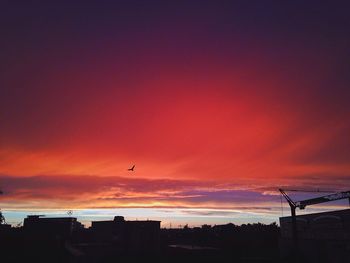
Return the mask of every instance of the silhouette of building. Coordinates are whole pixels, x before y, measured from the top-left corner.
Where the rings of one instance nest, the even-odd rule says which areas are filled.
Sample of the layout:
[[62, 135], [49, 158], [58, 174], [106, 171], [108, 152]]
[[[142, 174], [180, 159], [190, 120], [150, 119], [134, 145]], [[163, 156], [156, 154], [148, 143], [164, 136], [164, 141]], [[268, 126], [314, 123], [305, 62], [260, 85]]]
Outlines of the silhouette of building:
[[73, 232], [84, 227], [81, 223], [77, 221], [77, 218], [71, 217], [44, 217], [40, 215], [30, 215], [24, 219], [23, 228], [25, 232], [31, 234], [39, 236], [54, 237], [59, 237], [63, 239], [70, 238]]
[[[350, 209], [334, 211], [296, 216], [297, 226], [297, 235], [298, 253], [300, 257], [309, 262], [350, 262]], [[281, 233], [280, 244], [280, 250], [283, 257], [287, 257], [292, 254], [293, 244], [292, 239], [293, 235], [292, 230], [292, 216], [280, 218]]]
[[114, 220], [106, 221], [92, 221], [91, 229], [94, 235], [96, 240], [100, 242], [111, 242], [118, 248], [124, 251], [133, 251], [154, 252], [158, 250], [160, 245], [160, 221], [149, 220], [143, 221], [125, 221], [123, 216], [115, 216]]
[[9, 224], [0, 224], [0, 232], [3, 231], [7, 231], [11, 230], [11, 225]]
[[0, 226], [0, 246], [2, 250], [2, 262], [51, 262], [56, 263], [69, 262], [73, 263], [122, 262], [138, 262], [142, 261], [171, 262], [191, 261], [198, 262], [277, 262], [278, 252], [278, 227], [275, 223], [270, 225], [256, 224], [237, 226], [232, 224], [191, 228], [187, 226], [181, 229], [160, 229], [160, 221], [126, 221], [122, 216], [115, 216], [114, 220], [100, 221], [93, 221], [91, 228], [83, 228], [76, 218], [69, 217], [59, 218], [45, 217], [38, 215], [25, 217], [24, 225], [15, 227], [5, 226]]

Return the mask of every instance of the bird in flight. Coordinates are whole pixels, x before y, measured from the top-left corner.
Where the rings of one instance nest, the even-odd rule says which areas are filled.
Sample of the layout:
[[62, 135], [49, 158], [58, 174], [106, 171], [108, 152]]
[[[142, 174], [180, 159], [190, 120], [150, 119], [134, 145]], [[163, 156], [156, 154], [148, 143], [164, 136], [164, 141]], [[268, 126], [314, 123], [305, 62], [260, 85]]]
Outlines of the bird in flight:
[[134, 171], [135, 165], [132, 166], [132, 167], [127, 170], [129, 171]]

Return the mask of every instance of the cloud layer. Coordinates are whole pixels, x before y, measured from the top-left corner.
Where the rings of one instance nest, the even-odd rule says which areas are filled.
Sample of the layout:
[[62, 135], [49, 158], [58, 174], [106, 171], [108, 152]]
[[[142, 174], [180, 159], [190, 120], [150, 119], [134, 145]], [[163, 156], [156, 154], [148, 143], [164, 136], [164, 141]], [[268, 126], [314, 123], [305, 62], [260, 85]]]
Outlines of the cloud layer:
[[[4, 193], [2, 197], [2, 206], [8, 209], [48, 209], [52, 208], [61, 209], [69, 208], [82, 209], [129, 207], [184, 208], [195, 208], [218, 209], [267, 213], [278, 210], [280, 205], [280, 198], [277, 187], [273, 185], [262, 187], [257, 184], [252, 186], [250, 181], [238, 183], [220, 183], [213, 181], [204, 181], [161, 179], [129, 178], [112, 176], [113, 177], [87, 176], [61, 175], [57, 176], [52, 175], [48, 176], [43, 175], [26, 177], [1, 176], [0, 181]], [[290, 188], [290, 184], [298, 189], [309, 189], [314, 179], [296, 179], [285, 181], [278, 185], [284, 188]], [[350, 181], [348, 177], [333, 178], [332, 186], [339, 190], [345, 190]], [[336, 189], [329, 189], [330, 181], [320, 181], [318, 189], [331, 191]], [[299, 193], [296, 198], [308, 197]]]

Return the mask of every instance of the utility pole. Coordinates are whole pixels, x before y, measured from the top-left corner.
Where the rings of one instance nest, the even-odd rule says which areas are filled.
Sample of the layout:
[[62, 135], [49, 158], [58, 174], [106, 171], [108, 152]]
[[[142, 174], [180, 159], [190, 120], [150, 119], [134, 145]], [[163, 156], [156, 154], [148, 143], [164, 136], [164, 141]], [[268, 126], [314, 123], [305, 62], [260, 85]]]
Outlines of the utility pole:
[[293, 255], [295, 260], [297, 259], [298, 249], [298, 234], [297, 230], [296, 211], [297, 204], [287, 195], [283, 189], [279, 189], [280, 193], [284, 196], [287, 201], [289, 205], [291, 210], [292, 222], [292, 229], [293, 247]]

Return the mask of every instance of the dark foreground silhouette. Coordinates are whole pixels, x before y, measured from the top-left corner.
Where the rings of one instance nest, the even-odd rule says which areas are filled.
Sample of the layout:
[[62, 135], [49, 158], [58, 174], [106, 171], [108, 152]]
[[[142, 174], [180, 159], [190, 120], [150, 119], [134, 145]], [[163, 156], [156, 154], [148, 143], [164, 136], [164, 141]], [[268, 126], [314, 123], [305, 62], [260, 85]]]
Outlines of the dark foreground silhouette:
[[177, 262], [185, 261], [200, 262], [278, 262], [278, 244], [279, 228], [275, 223], [270, 225], [256, 224], [251, 224], [239, 226], [232, 224], [211, 226], [207, 225], [200, 227], [191, 228], [186, 226], [180, 229], [160, 229], [160, 221], [125, 221], [123, 217], [115, 217], [114, 220], [92, 222], [91, 228], [85, 228], [73, 217], [61, 218], [49, 218], [37, 216], [30, 216], [25, 219], [23, 227], [12, 228], [8, 225], [1, 225], [0, 232], [1, 258], [3, 262], [79, 262], [95, 263], [100, 262]]
[[246, 224], [239, 226], [232, 224], [196, 227], [192, 228], [187, 226], [176, 229], [160, 229], [160, 221], [149, 220], [143, 221], [127, 221], [121, 216], [116, 216], [113, 220], [101, 221], [93, 221], [90, 228], [86, 228], [73, 217], [51, 218], [40, 216], [29, 216], [25, 219], [22, 227], [14, 227], [4, 224], [0, 224], [1, 262], [40, 262], [67, 263], [152, 262], [229, 262], [239, 263], [268, 262], [294, 262], [341, 263], [350, 262], [350, 209], [297, 216], [297, 222], [298, 246], [293, 242], [292, 217], [280, 217], [281, 229], [275, 222], [269, 225], [261, 224]]

